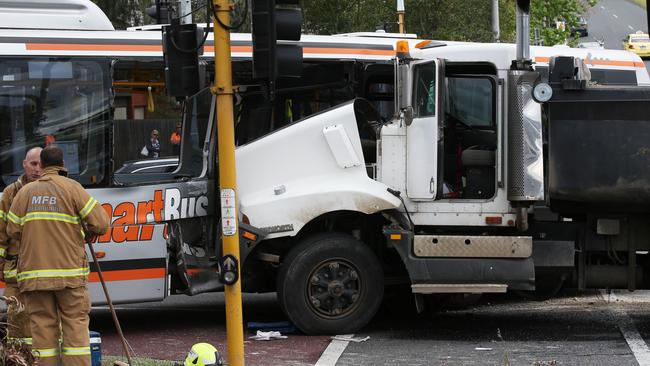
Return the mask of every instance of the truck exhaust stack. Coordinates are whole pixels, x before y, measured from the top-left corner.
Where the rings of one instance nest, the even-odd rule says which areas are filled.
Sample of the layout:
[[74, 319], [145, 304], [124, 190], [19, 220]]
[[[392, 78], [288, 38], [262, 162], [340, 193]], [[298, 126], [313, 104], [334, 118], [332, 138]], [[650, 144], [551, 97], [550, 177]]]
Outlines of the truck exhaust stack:
[[531, 62], [530, 57], [530, 0], [517, 0], [516, 17], [516, 59], [513, 63], [513, 69], [520, 70], [526, 70], [530, 69]]

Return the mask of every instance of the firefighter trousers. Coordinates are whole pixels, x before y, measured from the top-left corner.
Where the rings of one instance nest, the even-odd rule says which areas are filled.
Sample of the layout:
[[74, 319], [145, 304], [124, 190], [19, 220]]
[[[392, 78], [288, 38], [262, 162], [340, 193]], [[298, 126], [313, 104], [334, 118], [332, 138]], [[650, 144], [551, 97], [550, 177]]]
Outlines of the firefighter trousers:
[[19, 340], [31, 346], [32, 342], [29, 317], [25, 302], [24, 296], [20, 292], [16, 284], [14, 283], [6, 283], [6, 288], [4, 294], [5, 297], [15, 297], [20, 304], [22, 304], [23, 309], [18, 306], [13, 304], [8, 306], [7, 313], [7, 338], [10, 340]]
[[[39, 359], [39, 366], [56, 366], [60, 357], [63, 366], [91, 366], [89, 339], [89, 322], [90, 300], [87, 288], [84, 286], [75, 288], [68, 288], [52, 291], [31, 291], [23, 292], [27, 302], [33, 341], [32, 349]], [[62, 339], [61, 349], [59, 349], [59, 318], [61, 323]]]

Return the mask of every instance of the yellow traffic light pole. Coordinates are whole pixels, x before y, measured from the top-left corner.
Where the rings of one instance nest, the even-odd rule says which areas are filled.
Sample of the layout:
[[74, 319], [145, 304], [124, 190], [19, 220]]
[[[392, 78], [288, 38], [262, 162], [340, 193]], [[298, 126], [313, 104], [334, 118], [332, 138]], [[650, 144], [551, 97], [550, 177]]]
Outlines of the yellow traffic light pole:
[[[236, 260], [235, 265], [239, 265], [240, 252], [239, 247], [238, 222], [236, 190], [236, 173], [233, 108], [233, 97], [230, 34], [229, 30], [231, 5], [228, 0], [212, 0], [217, 19], [214, 19], [215, 84], [211, 91], [217, 96], [216, 109], [218, 132], [219, 182], [220, 186], [222, 231], [223, 231], [223, 256], [232, 255]], [[228, 364], [232, 366], [243, 366], [245, 362], [243, 340], [243, 327], [241, 282], [237, 280], [232, 284], [225, 284], [225, 290]]]

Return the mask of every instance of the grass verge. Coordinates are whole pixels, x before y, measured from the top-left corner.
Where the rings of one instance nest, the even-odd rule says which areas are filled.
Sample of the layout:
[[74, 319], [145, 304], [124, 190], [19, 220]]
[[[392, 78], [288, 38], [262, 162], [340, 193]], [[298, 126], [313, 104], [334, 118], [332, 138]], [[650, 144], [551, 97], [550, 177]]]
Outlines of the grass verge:
[[[130, 366], [171, 366], [175, 363], [173, 361], [158, 360], [146, 358], [133, 358], [132, 360], [134, 365]], [[117, 360], [121, 361], [126, 362], [126, 357], [108, 356], [102, 356], [102, 366], [113, 366], [113, 362]]]
[[646, 8], [647, 4], [647, 0], [633, 0], [635, 3], [644, 8]]

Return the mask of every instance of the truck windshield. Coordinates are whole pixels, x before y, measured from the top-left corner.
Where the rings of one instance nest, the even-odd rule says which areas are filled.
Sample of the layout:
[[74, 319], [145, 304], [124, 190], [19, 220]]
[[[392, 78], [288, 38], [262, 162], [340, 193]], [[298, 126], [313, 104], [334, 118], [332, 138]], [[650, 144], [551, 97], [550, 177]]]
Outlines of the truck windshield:
[[107, 61], [101, 62], [87, 59], [21, 58], [12, 59], [0, 59], [0, 189], [17, 179], [23, 171], [22, 162], [27, 151], [34, 147], [44, 147], [54, 143], [64, 151], [64, 161], [71, 177], [88, 186], [101, 184], [105, 179], [109, 157], [106, 149], [108, 134], [110, 102], [109, 65]]

